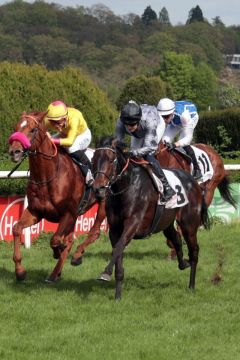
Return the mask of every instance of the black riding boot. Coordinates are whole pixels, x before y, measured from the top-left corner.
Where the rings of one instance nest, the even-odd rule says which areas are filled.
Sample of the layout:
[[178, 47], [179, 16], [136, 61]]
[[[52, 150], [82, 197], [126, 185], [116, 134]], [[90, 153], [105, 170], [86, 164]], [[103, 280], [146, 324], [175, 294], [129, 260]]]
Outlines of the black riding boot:
[[201, 178], [202, 176], [201, 170], [200, 169], [194, 152], [190, 145], [188, 145], [183, 147], [187, 154], [191, 157], [194, 169], [193, 174], [193, 176], [196, 180]]
[[169, 184], [167, 179], [159, 163], [155, 157], [151, 155], [147, 155], [143, 157], [152, 165], [152, 166], [156, 172], [157, 175], [160, 179], [162, 183], [164, 190], [162, 201], [162, 202], [166, 202], [170, 200], [176, 193], [175, 192]]
[[[89, 169], [91, 172], [91, 163], [86, 154], [84, 150], [79, 150], [73, 153], [70, 153], [70, 156], [76, 160], [76, 161], [80, 163], [82, 171], [85, 177], [87, 176]], [[89, 186], [91, 186], [93, 182], [93, 179], [90, 179], [87, 184]]]

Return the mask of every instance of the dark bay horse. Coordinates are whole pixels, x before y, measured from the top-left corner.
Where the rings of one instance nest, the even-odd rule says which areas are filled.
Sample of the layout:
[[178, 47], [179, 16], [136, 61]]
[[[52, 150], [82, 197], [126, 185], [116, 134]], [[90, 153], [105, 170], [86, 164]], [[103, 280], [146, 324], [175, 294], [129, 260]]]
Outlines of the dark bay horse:
[[[110, 281], [114, 266], [115, 266], [115, 275], [116, 285], [115, 298], [120, 300], [122, 284], [124, 278], [123, 257], [123, 253], [124, 249], [132, 239], [137, 239], [147, 237], [153, 233], [157, 233], [163, 230], [164, 235], [172, 241], [176, 250], [178, 261], [178, 267], [182, 270], [190, 266], [190, 273], [189, 288], [194, 288], [199, 249], [197, 238], [197, 232], [200, 224], [207, 228], [209, 224], [208, 214], [201, 188], [189, 173], [179, 169], [170, 171], [180, 180], [183, 186], [182, 190], [178, 187], [174, 188], [178, 194], [178, 201], [181, 202], [184, 191], [189, 201], [184, 206], [170, 209], [168, 209], [161, 205], [157, 213], [156, 211], [159, 198], [159, 193], [153, 184], [153, 181], [144, 167], [134, 164], [130, 158], [126, 158], [126, 156], [117, 142], [112, 138], [104, 138], [96, 149], [92, 161], [95, 181], [93, 187], [97, 197], [102, 198], [106, 197], [106, 211], [109, 228], [109, 235], [113, 250], [111, 260], [103, 272], [100, 276], [101, 280]], [[188, 247], [189, 260], [183, 259], [182, 244], [179, 235], [175, 229], [174, 224], [176, 218]]]
[[[203, 189], [204, 193], [205, 201], [208, 208], [212, 201], [214, 194], [215, 189], [218, 188], [220, 193], [221, 197], [232, 206], [236, 207], [236, 203], [231, 194], [230, 184], [227, 175], [222, 158], [219, 155], [211, 146], [203, 144], [192, 144], [197, 148], [204, 151], [208, 156], [213, 168], [213, 174], [212, 178], [200, 184], [201, 188]], [[157, 155], [157, 158], [162, 167], [171, 168], [183, 169], [190, 172], [191, 167], [191, 163], [189, 163], [188, 158], [176, 149], [169, 151], [167, 147], [162, 143], [160, 143]]]
[[[43, 119], [46, 113], [42, 112], [32, 112], [28, 114], [23, 113], [20, 119], [15, 126], [15, 132], [9, 137], [9, 153], [13, 162], [19, 162], [26, 153], [28, 155], [29, 161], [30, 178], [27, 187], [28, 206], [24, 211], [18, 222], [13, 226], [14, 246], [14, 250], [13, 259], [15, 263], [15, 272], [17, 280], [24, 280], [26, 276], [26, 272], [21, 262], [20, 239], [22, 230], [37, 223], [43, 218], [51, 222], [58, 223], [58, 227], [51, 239], [50, 243], [54, 257], [59, 260], [52, 272], [46, 280], [51, 282], [56, 280], [60, 277], [63, 266], [73, 244], [73, 236], [75, 223], [79, 214], [78, 209], [85, 191], [85, 179], [79, 167], [64, 150], [55, 146], [48, 135], [44, 123]], [[98, 210], [95, 222], [81, 248], [82, 253], [87, 245], [97, 239], [100, 234], [100, 226], [105, 217], [105, 202], [99, 202]], [[84, 210], [87, 211], [96, 201], [94, 194]]]

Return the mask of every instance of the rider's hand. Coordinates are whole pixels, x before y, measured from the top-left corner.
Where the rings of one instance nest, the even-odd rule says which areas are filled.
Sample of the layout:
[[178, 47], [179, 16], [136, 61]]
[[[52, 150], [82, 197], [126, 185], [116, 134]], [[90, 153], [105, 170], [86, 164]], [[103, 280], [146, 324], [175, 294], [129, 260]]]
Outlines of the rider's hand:
[[127, 158], [129, 158], [133, 156], [133, 155], [132, 151], [128, 150], [129, 151], [124, 151], [124, 156]]
[[53, 138], [52, 136], [51, 141], [56, 145], [60, 145], [60, 139], [58, 138]]
[[173, 143], [171, 143], [165, 142], [166, 148], [167, 146], [168, 151], [173, 151], [176, 147], [177, 146]]

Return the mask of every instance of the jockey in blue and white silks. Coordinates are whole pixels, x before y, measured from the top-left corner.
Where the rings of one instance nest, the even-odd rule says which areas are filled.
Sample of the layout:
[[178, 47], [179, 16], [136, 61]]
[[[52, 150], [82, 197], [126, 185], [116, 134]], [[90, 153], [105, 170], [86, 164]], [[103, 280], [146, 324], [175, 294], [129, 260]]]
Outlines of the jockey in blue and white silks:
[[[192, 160], [194, 168], [194, 172], [193, 174], [196, 179], [199, 179], [202, 175], [199, 167], [193, 150], [190, 145], [193, 138], [194, 130], [198, 122], [199, 118], [198, 112], [195, 104], [189, 101], [173, 101], [167, 98], [163, 98], [158, 102], [157, 109], [159, 114], [164, 120], [167, 126], [162, 138], [162, 141], [172, 145], [171, 148], [178, 147], [183, 147]], [[176, 136], [178, 136], [177, 141], [173, 142]]]

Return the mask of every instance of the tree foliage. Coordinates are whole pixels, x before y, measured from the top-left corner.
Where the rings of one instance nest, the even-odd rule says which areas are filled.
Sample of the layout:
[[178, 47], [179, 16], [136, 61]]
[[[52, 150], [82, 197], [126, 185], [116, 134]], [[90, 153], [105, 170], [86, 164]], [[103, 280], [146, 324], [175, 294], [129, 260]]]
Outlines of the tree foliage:
[[196, 7], [192, 8], [189, 12], [187, 23], [190, 23], [188, 24], [195, 22], [204, 22], [203, 14], [201, 9], [198, 4]]
[[151, 6], [147, 6], [141, 18], [142, 21], [144, 25], [150, 25], [153, 21], [157, 20], [157, 15], [155, 11], [153, 10], [152, 10]]
[[146, 76], [141, 75], [139, 76], [130, 78], [126, 83], [123, 89], [117, 102], [117, 106], [119, 110], [125, 103], [132, 99], [140, 103], [146, 103], [150, 105], [155, 105], [159, 102], [160, 98], [168, 96], [171, 97], [173, 96], [172, 90], [169, 84], [168, 84], [163, 81], [158, 77], [151, 77], [147, 78]]
[[78, 69], [71, 67], [67, 67], [61, 71], [48, 71], [45, 67], [38, 65], [29, 66], [20, 64], [12, 64], [5, 62], [0, 64], [0, 129], [1, 133], [0, 146], [0, 152], [6, 151], [7, 138], [13, 130], [13, 126], [19, 118], [23, 111], [45, 110], [50, 102], [59, 99], [63, 100], [68, 104], [76, 107], [81, 111], [86, 119], [95, 139], [99, 136], [105, 134], [111, 134], [113, 130], [116, 113], [112, 108], [107, 99], [106, 95], [97, 87], [93, 84], [91, 80]]

